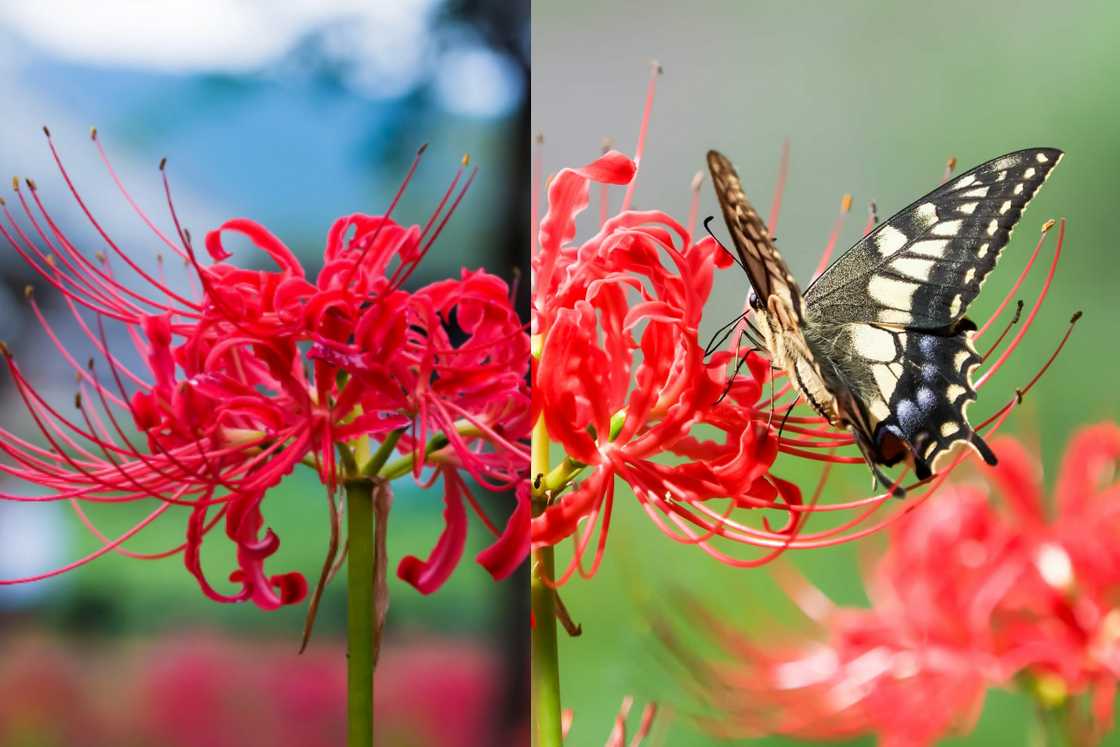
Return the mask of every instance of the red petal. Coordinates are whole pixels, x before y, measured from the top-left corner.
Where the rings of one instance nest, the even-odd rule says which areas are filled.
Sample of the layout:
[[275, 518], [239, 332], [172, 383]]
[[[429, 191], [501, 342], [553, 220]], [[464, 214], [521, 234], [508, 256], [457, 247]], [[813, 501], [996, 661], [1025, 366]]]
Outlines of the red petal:
[[1113, 423], [1103, 423], [1082, 428], [1073, 437], [1064, 455], [1056, 486], [1056, 503], [1060, 516], [1079, 516], [1085, 513], [1094, 497], [1104, 489], [1103, 480], [1112, 478], [1117, 461], [1120, 457], [1120, 427]]
[[238, 218], [223, 223], [219, 228], [208, 233], [205, 241], [208, 252], [217, 262], [227, 259], [232, 255], [222, 246], [221, 233], [228, 230], [243, 234], [251, 240], [255, 246], [266, 252], [282, 269], [300, 277], [304, 276], [303, 269], [295, 255], [285, 246], [281, 240], [260, 224], [248, 219]]
[[1037, 459], [1033, 458], [1019, 442], [1007, 437], [994, 440], [992, 447], [998, 457], [998, 464], [990, 470], [1009, 506], [1018, 518], [1028, 524], [1041, 525], [1045, 520], [1040, 489], [1041, 469]]
[[522, 481], [516, 490], [517, 504], [501, 536], [490, 546], [479, 553], [476, 557], [477, 562], [489, 571], [495, 580], [500, 580], [508, 576], [522, 564], [529, 552], [529, 537], [531, 514], [529, 495], [529, 485], [527, 481]]
[[413, 556], [406, 556], [398, 564], [397, 576], [424, 594], [428, 594], [436, 590], [448, 579], [461, 558], [465, 544], [467, 531], [467, 518], [462, 499], [462, 485], [459, 477], [449, 470], [444, 472], [445, 527], [426, 561]]

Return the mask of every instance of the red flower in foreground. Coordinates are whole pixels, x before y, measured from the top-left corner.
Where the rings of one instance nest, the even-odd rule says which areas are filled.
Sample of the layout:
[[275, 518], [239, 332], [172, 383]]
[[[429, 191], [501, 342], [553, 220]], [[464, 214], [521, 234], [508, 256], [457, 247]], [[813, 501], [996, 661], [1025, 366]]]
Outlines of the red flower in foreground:
[[[715, 239], [693, 240], [701, 179], [694, 180], [691, 214], [686, 226], [659, 210], [632, 210], [631, 203], [652, 105], [656, 68], [651, 78], [635, 159], [611, 150], [585, 167], [563, 169], [548, 181], [546, 214], [539, 220], [533, 264], [533, 412], [542, 434], [562, 447], [566, 456], [559, 465], [534, 476], [533, 547], [546, 547], [573, 538], [572, 562], [551, 581], [564, 584], [576, 571], [587, 577], [596, 571], [604, 551], [618, 478], [625, 482], [655, 524], [674, 541], [697, 546], [724, 562], [747, 567], [767, 562], [789, 548], [821, 547], [866, 535], [899, 518], [901, 510], [876, 518], [889, 493], [847, 502], [821, 503], [831, 464], [863, 464], [848, 432], [831, 428], [816, 412], [781, 417], [795, 397], [781, 373], [771, 379], [768, 361], [740, 351], [733, 326], [728, 348], [706, 356], [698, 331], [716, 269], [732, 264]], [[1016, 319], [983, 355], [989, 366], [976, 380], [977, 390], [1004, 364], [1030, 326], [1044, 298], [1065, 237], [1063, 224], [1048, 277], [1028, 316], [1007, 346], [994, 356]], [[826, 465], [810, 499], [770, 471], [779, 453], [820, 461]], [[599, 229], [590, 239], [576, 241], [576, 219], [591, 203], [591, 185], [599, 184]], [[1051, 220], [1011, 292], [972, 340], [979, 341], [1005, 310], [1043, 247]], [[805, 532], [807, 517], [815, 511], [846, 511], [854, 516], [816, 533]], [[986, 436], [994, 432], [1041, 371], [1013, 399], [977, 426]], [[912, 493], [905, 509], [923, 500], [951, 470], [952, 466]], [[820, 263], [825, 267], [851, 201], [847, 196]], [[609, 186], [626, 185], [619, 213], [609, 216]], [[769, 225], [774, 230], [788, 161], [785, 155]], [[762, 549], [746, 557], [726, 553], [720, 545], [730, 542]], [[585, 567], [584, 554], [595, 543], [590, 568]], [[731, 375], [744, 363], [749, 375]], [[534, 223], [540, 200], [534, 191]]]
[[1003, 495], [1002, 507], [994, 508], [981, 485], [963, 484], [944, 487], [936, 499], [891, 526], [888, 547], [866, 579], [871, 609], [838, 608], [798, 576], [785, 575], [785, 586], [793, 599], [824, 633], [818, 638], [788, 636], [768, 641], [754, 640], [711, 617], [705, 624], [722, 644], [726, 656], [697, 666], [699, 687], [714, 710], [705, 726], [719, 733], [738, 736], [777, 733], [808, 739], [840, 739], [873, 732], [883, 745], [929, 745], [949, 733], [967, 731], [978, 716], [986, 688], [1023, 684], [1046, 709], [1057, 709], [1071, 743], [1093, 745], [1110, 726], [1120, 664], [1120, 487], [1114, 472], [1120, 456], [1120, 428], [1110, 423], [1082, 429], [1070, 443], [1054, 492], [1054, 518], [1046, 521], [1037, 464], [1017, 442], [1005, 437], [994, 441], [1000, 465], [981, 468]]
[[[159, 273], [150, 273], [109, 237], [80, 197], [51, 142], [61, 174], [106, 248], [89, 257], [57, 227], [31, 181], [16, 193], [30, 229], [17, 222], [6, 204], [0, 235], [63, 300], [90, 346], [90, 363], [83, 366], [59, 338], [29, 288], [28, 299], [46, 334], [78, 376], [77, 415], [67, 415], [32, 385], [5, 346], [3, 351], [15, 386], [42, 438], [34, 442], [0, 429], [0, 448], [12, 459], [0, 471], [55, 492], [48, 496], [0, 495], [13, 501], [68, 500], [104, 546], [74, 564], [15, 583], [56, 575], [111, 551], [148, 559], [180, 553], [208, 596], [218, 601], [252, 601], [266, 610], [302, 600], [308, 587], [301, 573], [268, 574], [263, 567], [280, 540], [266, 525], [260, 508], [267, 491], [300, 463], [316, 469], [327, 487], [333, 539], [321, 582], [332, 572], [340, 519], [334, 490], [342, 479], [411, 475], [426, 485], [442, 479], [446, 504], [444, 533], [428, 559], [404, 558], [398, 573], [426, 594], [444, 582], [461, 558], [467, 526], [466, 500], [498, 537], [478, 559], [497, 579], [509, 574], [526, 555], [527, 495], [513, 490], [525, 481], [528, 463], [527, 335], [513, 308], [504, 282], [479, 270], [409, 293], [403, 287], [470, 186], [461, 169], [425, 226], [400, 226], [389, 217], [400, 191], [385, 216], [351, 215], [339, 219], [328, 233], [323, 269], [312, 282], [293, 253], [265, 227], [244, 218], [228, 221], [204, 238], [210, 262], [203, 265], [167, 194], [175, 241], [135, 208], [160, 242], [194, 271], [198, 294], [180, 295]], [[177, 507], [189, 512], [185, 543], [163, 553], [138, 555], [123, 548], [124, 543], [161, 515]], [[212, 586], [199, 561], [203, 538], [220, 522], [238, 550], [231, 593]], [[150, 516], [119, 537], [106, 538], [85, 515], [83, 504], [152, 501]], [[463, 477], [517, 498], [505, 531], [484, 515]], [[233, 264], [223, 242], [227, 233], [239, 234], [267, 256], [269, 269], [246, 269]], [[127, 337], [143, 359], [139, 368], [113, 349], [117, 337]], [[97, 142], [98, 151], [126, 200], [136, 208]], [[139, 279], [119, 280], [120, 264]]]

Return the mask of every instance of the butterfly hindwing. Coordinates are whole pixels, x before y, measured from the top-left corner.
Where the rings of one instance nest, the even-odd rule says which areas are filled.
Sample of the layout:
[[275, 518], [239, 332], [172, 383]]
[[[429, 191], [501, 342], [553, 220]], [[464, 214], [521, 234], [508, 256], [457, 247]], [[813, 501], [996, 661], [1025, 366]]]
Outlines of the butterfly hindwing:
[[879, 225], [831, 265], [805, 292], [805, 301], [813, 317], [834, 322], [863, 322], [927, 329], [947, 329], [960, 320], [998, 259], [1024, 209], [1062, 156], [1062, 151], [1049, 148], [1033, 148], [1001, 156], [953, 178]]
[[[850, 389], [861, 409], [853, 423], [867, 453], [875, 462], [889, 465], [899, 462], [907, 452], [912, 453], [916, 476], [921, 480], [929, 476], [938, 457], [960, 441], [971, 444], [985, 460], [994, 463], [994, 455], [968, 423], [966, 408], [977, 396], [971, 382], [971, 371], [982, 362], [969, 340], [973, 326], [965, 321], [952, 332], [901, 329], [893, 326], [850, 322], [840, 331], [833, 328], [831, 337], [835, 342], [828, 353], [837, 376]], [[815, 346], [818, 335], [810, 334], [807, 339]]]
[[728, 158], [713, 149], [707, 157], [715, 191], [738, 254], [756, 295], [764, 306], [772, 295], [779, 296], [800, 320], [804, 318], [804, 303], [800, 289], [774, 244], [766, 225], [746, 196], [737, 173]]

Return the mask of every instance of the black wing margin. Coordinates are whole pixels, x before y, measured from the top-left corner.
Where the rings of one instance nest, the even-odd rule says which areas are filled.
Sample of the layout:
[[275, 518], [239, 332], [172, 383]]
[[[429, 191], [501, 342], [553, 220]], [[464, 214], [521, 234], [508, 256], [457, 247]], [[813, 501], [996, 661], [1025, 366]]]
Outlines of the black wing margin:
[[800, 289], [773, 242], [765, 223], [746, 197], [736, 170], [730, 160], [715, 150], [709, 150], [707, 159], [717, 197], [733, 242], [756, 295], [765, 307], [771, 295], [780, 296], [797, 315], [799, 322], [804, 320], [804, 303]]
[[909, 328], [948, 330], [963, 317], [1010, 238], [1011, 232], [1028, 204], [1064, 154], [1054, 148], [1031, 148], [998, 157], [946, 182], [878, 226], [841, 256], [806, 290], [805, 301], [813, 317], [834, 323], [865, 322]]

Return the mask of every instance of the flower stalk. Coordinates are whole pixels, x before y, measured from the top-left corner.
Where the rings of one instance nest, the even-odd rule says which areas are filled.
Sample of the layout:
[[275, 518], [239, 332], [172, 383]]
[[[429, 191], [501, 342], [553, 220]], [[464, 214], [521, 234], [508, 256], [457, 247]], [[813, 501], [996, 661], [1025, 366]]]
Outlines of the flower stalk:
[[[531, 605], [533, 620], [532, 648], [531, 653], [532, 669], [533, 747], [559, 747], [563, 742], [560, 693], [555, 591], [546, 581], [554, 577], [554, 550], [552, 546], [541, 546], [533, 551], [531, 582]], [[531, 474], [535, 481], [549, 472], [549, 440], [542, 416], [534, 427], [531, 457]], [[540, 515], [547, 505], [547, 498], [534, 496], [532, 510], [534, 516]]]
[[348, 520], [348, 642], [348, 747], [370, 747], [374, 744], [373, 731], [374, 616], [374, 582], [375, 574], [373, 536], [374, 527], [373, 482], [367, 479], [348, 482], [346, 486]]

